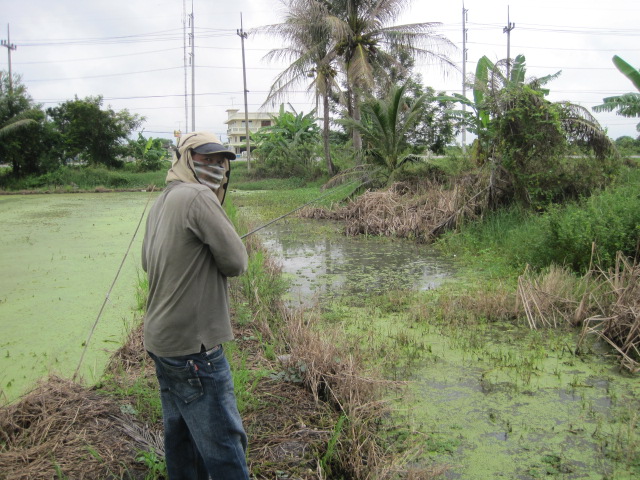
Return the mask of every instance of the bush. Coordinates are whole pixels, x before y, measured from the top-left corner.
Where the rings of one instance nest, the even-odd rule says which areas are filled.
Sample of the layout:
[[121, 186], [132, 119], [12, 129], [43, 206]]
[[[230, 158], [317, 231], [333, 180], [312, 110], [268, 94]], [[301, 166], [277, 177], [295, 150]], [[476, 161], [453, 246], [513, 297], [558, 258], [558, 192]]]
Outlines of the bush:
[[323, 165], [322, 161], [313, 145], [308, 144], [304, 145], [288, 144], [290, 145], [280, 145], [272, 147], [268, 152], [264, 150], [261, 152], [257, 150], [255, 156], [256, 160], [253, 175], [259, 178], [283, 178], [296, 177], [311, 180], [318, 178], [323, 175]]
[[0, 176], [0, 187], [8, 191], [27, 190], [92, 190], [98, 187], [103, 187], [116, 189], [133, 188], [145, 188], [149, 185], [163, 186], [166, 173], [164, 169], [159, 171], [139, 173], [128, 171], [126, 169], [114, 170], [103, 167], [75, 166], [64, 166], [43, 175], [33, 176], [17, 179], [7, 174]]
[[593, 261], [602, 268], [613, 267], [618, 250], [628, 257], [634, 257], [637, 253], [638, 244], [640, 237], [640, 197], [638, 186], [633, 184], [607, 190], [579, 203], [553, 208], [543, 217], [543, 227], [546, 232], [541, 243], [533, 249], [532, 263], [541, 266], [553, 263], [569, 266], [577, 272], [587, 272], [592, 259], [592, 245], [595, 241], [595, 257]]

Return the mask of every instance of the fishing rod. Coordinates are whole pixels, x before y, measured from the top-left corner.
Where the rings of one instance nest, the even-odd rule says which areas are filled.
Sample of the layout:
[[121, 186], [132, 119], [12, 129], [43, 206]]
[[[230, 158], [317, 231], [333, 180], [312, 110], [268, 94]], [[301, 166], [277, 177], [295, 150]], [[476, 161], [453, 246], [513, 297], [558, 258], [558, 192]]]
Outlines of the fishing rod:
[[[330, 191], [286, 213], [247, 233], [241, 236], [240, 238], [243, 239], [261, 230], [282, 219], [313, 203], [314, 203], [328, 196], [334, 192]], [[356, 182], [353, 181], [345, 185], [347, 186], [351, 185]], [[354, 191], [361, 186], [360, 184]]]
[[[96, 327], [103, 313], [105, 307], [110, 298], [111, 293], [120, 274], [132, 245], [137, 235], [151, 198], [151, 194], [155, 191], [155, 186], [153, 186], [130, 242], [117, 272], [98, 314], [96, 319], [84, 344], [84, 347], [79, 362], [72, 378], [75, 381], [85, 357], [87, 349]], [[239, 238], [243, 239], [288, 216], [303, 208], [324, 198], [335, 192], [330, 191], [282, 215], [251, 231]], [[348, 186], [356, 182], [353, 181], [345, 185]], [[354, 192], [360, 185], [353, 190]]]
[[101, 317], [107, 302], [109, 301], [111, 293], [119, 276], [129, 252], [138, 232], [150, 201], [151, 195], [155, 189], [155, 184], [151, 190], [144, 208], [130, 242], [121, 263], [119, 268], [116, 273], [115, 277], [107, 293], [96, 319], [84, 344], [84, 347], [79, 362], [72, 378], [72, 381], [75, 381], [87, 350], [90, 341], [97, 325]]

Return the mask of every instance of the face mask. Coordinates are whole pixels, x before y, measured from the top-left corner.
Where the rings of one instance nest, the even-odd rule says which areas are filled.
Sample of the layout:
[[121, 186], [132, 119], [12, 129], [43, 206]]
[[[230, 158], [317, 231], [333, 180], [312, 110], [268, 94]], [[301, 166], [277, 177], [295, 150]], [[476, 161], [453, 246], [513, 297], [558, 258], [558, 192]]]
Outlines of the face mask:
[[197, 179], [200, 183], [210, 188], [219, 199], [221, 204], [223, 203], [226, 191], [226, 185], [228, 181], [228, 171], [225, 165], [228, 165], [228, 160], [221, 164], [199, 163], [194, 161], [194, 168]]

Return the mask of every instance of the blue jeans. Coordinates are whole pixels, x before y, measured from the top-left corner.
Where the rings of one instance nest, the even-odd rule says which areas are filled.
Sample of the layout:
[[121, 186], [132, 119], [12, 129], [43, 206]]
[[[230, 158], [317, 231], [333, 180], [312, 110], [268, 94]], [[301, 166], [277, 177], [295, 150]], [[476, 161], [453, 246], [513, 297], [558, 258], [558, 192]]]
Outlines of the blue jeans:
[[155, 363], [162, 404], [165, 441], [165, 456], [168, 474], [170, 480], [228, 480], [245, 480], [249, 478], [245, 455], [247, 446], [247, 439], [237, 407], [230, 367], [225, 357], [223, 347], [214, 350], [178, 357], [158, 357], [148, 352]]

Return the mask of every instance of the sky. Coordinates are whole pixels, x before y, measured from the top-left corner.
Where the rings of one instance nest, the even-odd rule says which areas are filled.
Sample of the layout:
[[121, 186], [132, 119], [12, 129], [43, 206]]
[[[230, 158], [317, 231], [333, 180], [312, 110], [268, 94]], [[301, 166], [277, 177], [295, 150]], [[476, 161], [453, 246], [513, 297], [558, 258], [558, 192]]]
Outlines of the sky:
[[[12, 73], [19, 76], [33, 100], [47, 108], [71, 99], [101, 95], [105, 106], [146, 117], [140, 129], [144, 136], [171, 138], [175, 130], [190, 131], [197, 130], [213, 131], [226, 142], [227, 109], [244, 110], [244, 94], [241, 25], [244, 33], [265, 25], [281, 23], [286, 15], [282, 2], [275, 0], [0, 0], [0, 40], [8, 40], [16, 49], [0, 48], [0, 70], [8, 70], [10, 52]], [[633, 84], [617, 70], [610, 59], [617, 54], [633, 66], [640, 66], [640, 3], [636, 0], [465, 0], [426, 0], [412, 0], [394, 23], [438, 22], [437, 31], [457, 47], [448, 54], [458, 67], [445, 72], [438, 66], [419, 59], [415, 71], [421, 75], [425, 85], [446, 93], [462, 92], [463, 7], [466, 11], [467, 73], [473, 73], [478, 59], [485, 55], [493, 61], [506, 58], [509, 37], [511, 59], [522, 53], [526, 58], [527, 76], [540, 77], [561, 71], [561, 76], [548, 84], [550, 101], [568, 101], [588, 108], [613, 139], [626, 135], [637, 137], [636, 125], [639, 119], [621, 117], [613, 113], [593, 113], [592, 107], [602, 103], [603, 98], [635, 91]], [[249, 34], [244, 41], [248, 111], [259, 111], [276, 76], [287, 65], [267, 62], [263, 56], [281, 45], [278, 39]], [[315, 100], [301, 84], [286, 101], [298, 112], [309, 113], [315, 106]], [[189, 19], [184, 14], [193, 12], [193, 41]], [[510, 36], [504, 30], [510, 24]]]

